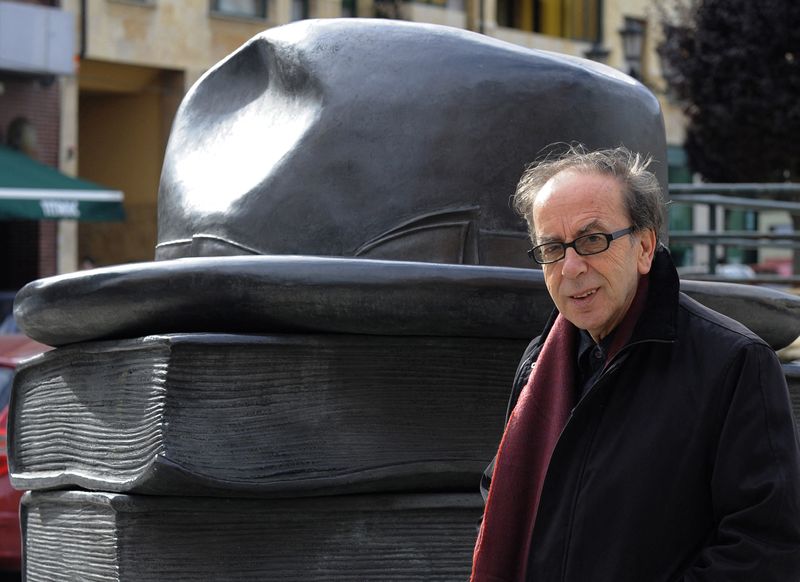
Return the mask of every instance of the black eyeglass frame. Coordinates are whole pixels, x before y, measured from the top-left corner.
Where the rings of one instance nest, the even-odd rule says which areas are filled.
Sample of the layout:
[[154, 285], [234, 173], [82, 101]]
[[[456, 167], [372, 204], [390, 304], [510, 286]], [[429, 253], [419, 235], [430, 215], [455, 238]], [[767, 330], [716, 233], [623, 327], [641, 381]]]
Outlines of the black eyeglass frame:
[[[528, 256], [538, 264], [542, 265], [555, 263], [561, 260], [566, 256], [566, 252], [568, 248], [573, 248], [578, 255], [583, 256], [589, 256], [602, 253], [610, 248], [611, 242], [626, 235], [631, 234], [635, 231], [635, 227], [631, 226], [611, 233], [589, 233], [576, 238], [570, 242], [549, 242], [538, 245], [527, 251]], [[582, 240], [597, 236], [601, 236], [605, 238], [607, 243], [604, 249], [591, 252], [581, 252], [576, 245]], [[536, 257], [536, 250], [546, 246], [556, 245], [560, 245], [562, 249], [562, 253], [557, 259], [545, 261]]]

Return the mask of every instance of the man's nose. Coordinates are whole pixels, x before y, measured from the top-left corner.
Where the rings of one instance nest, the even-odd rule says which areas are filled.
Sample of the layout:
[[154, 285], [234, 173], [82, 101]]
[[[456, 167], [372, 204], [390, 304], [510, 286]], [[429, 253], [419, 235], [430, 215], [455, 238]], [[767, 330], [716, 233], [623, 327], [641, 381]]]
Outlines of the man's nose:
[[566, 248], [565, 256], [562, 262], [562, 276], [566, 278], [575, 278], [586, 271], [586, 262], [585, 258], [577, 253], [574, 248]]

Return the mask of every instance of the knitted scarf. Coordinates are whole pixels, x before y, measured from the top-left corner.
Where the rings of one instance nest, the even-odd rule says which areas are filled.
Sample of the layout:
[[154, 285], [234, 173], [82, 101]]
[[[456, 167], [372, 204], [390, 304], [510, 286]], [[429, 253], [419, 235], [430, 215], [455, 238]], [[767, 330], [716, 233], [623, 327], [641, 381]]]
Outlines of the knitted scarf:
[[[575, 404], [575, 356], [578, 329], [559, 313], [507, 423], [499, 448], [483, 519], [474, 551], [471, 582], [524, 582], [534, 524], [547, 468], [559, 437]], [[609, 360], [628, 342], [646, 302], [648, 277], [641, 277], [632, 305], [617, 329], [609, 351]]]

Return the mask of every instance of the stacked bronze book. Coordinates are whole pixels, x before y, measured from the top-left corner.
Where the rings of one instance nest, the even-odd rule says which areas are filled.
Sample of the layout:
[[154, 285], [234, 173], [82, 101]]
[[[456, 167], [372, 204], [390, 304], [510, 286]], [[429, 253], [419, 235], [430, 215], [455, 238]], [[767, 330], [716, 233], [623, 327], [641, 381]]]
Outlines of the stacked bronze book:
[[[243, 305], [230, 300], [236, 281], [246, 276], [263, 282], [250, 287], [251, 300], [263, 294], [263, 313], [281, 333], [157, 333], [136, 338], [80, 341], [67, 326], [38, 327], [48, 318], [77, 322], [84, 337], [129, 336], [129, 329], [118, 321], [107, 325], [97, 309], [83, 304], [92, 288], [102, 288], [122, 314], [139, 301], [141, 267], [118, 267], [37, 282], [21, 292], [16, 305], [29, 331], [57, 345], [74, 340], [20, 367], [15, 383], [9, 447], [15, 486], [35, 490], [23, 500], [24, 564], [28, 580], [84, 579], [121, 580], [448, 580], [467, 578], [481, 503], [477, 490], [479, 475], [494, 452], [501, 432], [509, 384], [526, 339], [476, 336], [474, 325], [493, 312], [485, 276], [512, 269], [466, 268], [474, 283], [449, 279], [433, 264], [298, 258], [290, 265], [298, 275], [312, 269], [323, 284], [326, 265], [335, 267], [339, 281], [351, 270], [370, 266], [397, 276], [396, 298], [413, 291], [418, 300], [418, 320], [413, 328], [395, 318], [380, 294], [343, 296], [316, 330], [301, 331], [293, 324], [309, 308], [301, 294], [284, 282], [275, 284], [281, 258], [256, 257], [243, 259], [198, 259], [176, 271], [170, 260], [154, 266], [174, 287], [183, 288], [203, 272], [208, 281], [175, 298], [184, 317], [203, 320], [207, 298], [230, 306], [230, 320], [217, 325], [270, 328], [265, 321], [242, 322]], [[337, 314], [358, 311], [387, 332], [382, 335], [337, 329]], [[462, 321], [441, 311], [440, 301], [458, 296], [466, 300]], [[154, 332], [176, 306], [167, 302], [153, 309]], [[236, 265], [239, 275], [215, 274], [214, 265]], [[520, 284], [507, 287], [510, 296], [522, 294]], [[424, 305], [424, 288], [437, 289]], [[330, 295], [329, 284], [318, 292]]]

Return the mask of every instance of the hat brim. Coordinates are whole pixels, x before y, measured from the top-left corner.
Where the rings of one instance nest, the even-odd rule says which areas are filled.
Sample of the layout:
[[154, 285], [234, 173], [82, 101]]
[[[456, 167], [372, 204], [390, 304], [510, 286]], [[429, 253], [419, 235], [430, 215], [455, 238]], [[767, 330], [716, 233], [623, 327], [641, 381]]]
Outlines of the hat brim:
[[[189, 258], [108, 267], [42, 279], [26, 285], [16, 296], [14, 314], [21, 329], [34, 340], [53, 346], [92, 340], [130, 338], [159, 333], [281, 333], [285, 332], [468, 337], [529, 338], [539, 334], [553, 307], [540, 270], [517, 268], [305, 256], [266, 256]], [[800, 326], [800, 298], [772, 289], [710, 282], [681, 281], [682, 290], [704, 304], [743, 323], [777, 350], [796, 340]]]

